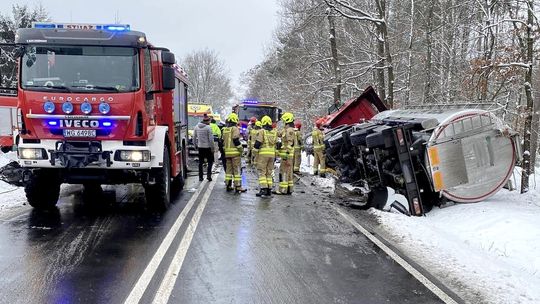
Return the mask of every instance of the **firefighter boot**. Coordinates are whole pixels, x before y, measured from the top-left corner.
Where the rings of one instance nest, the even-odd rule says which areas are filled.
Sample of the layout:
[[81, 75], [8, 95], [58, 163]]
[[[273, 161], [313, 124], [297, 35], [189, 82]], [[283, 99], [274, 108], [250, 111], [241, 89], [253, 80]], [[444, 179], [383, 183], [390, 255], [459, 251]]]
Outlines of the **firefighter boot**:
[[226, 184], [226, 191], [229, 192], [233, 190], [232, 183], [232, 181], [227, 181]]
[[270, 188], [267, 188], [266, 190], [266, 194], [265, 195], [269, 197], [273, 196], [272, 195], [272, 192]]
[[247, 192], [247, 189], [246, 189], [239, 187], [240, 188], [236, 188], [235, 191], [237, 193], [243, 193]]
[[256, 195], [257, 197], [261, 197], [266, 195], [267, 191], [266, 193], [266, 188], [261, 188], [260, 190]]
[[325, 173], [321, 173], [320, 176], [322, 178], [326, 178], [326, 174]]

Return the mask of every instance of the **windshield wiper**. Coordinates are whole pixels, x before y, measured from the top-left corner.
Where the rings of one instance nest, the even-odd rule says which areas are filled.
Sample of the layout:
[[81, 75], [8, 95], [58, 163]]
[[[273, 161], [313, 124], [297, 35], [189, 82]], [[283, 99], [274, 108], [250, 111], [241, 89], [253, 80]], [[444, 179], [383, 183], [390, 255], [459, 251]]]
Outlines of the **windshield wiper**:
[[43, 88], [55, 90], [65, 92], [71, 92], [70, 88], [66, 86], [60, 85], [26, 85], [25, 88]]
[[89, 90], [93, 90], [93, 89], [109, 91], [119, 92], [121, 91], [117, 88], [112, 86], [101, 86], [89, 85], [87, 86], [73, 86], [70, 88], [83, 88]]

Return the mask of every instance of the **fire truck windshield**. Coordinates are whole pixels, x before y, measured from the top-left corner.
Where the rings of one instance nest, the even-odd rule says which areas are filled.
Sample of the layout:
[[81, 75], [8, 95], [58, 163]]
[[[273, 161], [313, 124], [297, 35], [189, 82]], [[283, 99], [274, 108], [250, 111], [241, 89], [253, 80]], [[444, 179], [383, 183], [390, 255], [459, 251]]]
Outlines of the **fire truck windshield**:
[[259, 121], [263, 116], [267, 115], [273, 119], [271, 120], [275, 120], [279, 118], [275, 117], [277, 116], [277, 108], [273, 107], [256, 107], [244, 106], [240, 106], [238, 112], [239, 119], [243, 121], [247, 121], [252, 117], [256, 117]]
[[140, 85], [138, 53], [136, 49], [123, 47], [75, 46], [27, 46], [21, 62], [21, 87], [26, 90], [45, 91], [57, 90], [71, 92], [129, 92], [138, 90]]

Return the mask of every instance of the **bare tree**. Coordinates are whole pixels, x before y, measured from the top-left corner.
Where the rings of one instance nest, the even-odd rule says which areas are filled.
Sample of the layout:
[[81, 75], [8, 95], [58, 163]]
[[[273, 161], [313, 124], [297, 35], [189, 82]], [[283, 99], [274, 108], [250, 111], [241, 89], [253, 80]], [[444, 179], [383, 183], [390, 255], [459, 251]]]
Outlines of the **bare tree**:
[[218, 54], [214, 50], [204, 49], [189, 53], [182, 61], [182, 65], [187, 72], [190, 84], [189, 91], [190, 100], [195, 103], [204, 103], [212, 105], [216, 110], [225, 107], [227, 103], [234, 95], [231, 88], [231, 78], [223, 60], [219, 58]]

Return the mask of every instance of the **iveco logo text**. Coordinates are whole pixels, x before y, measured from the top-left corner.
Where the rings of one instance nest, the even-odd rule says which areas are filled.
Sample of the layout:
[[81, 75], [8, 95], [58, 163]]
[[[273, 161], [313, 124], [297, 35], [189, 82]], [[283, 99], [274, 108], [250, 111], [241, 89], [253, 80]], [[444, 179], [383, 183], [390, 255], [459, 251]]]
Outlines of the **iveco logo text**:
[[98, 97], [94, 97], [74, 96], [66, 96], [68, 97], [61, 96], [43, 96], [43, 100], [58, 101], [66, 101], [73, 102], [71, 101], [82, 102], [86, 102], [84, 101], [91, 102], [106, 102], [104, 101], [111, 102], [115, 100], [112, 96], [106, 97], [107, 96]]
[[64, 119], [60, 120], [60, 127], [63, 128], [72, 128], [70, 127], [79, 128], [99, 128], [99, 121], [95, 120], [81, 120], [67, 119]]

